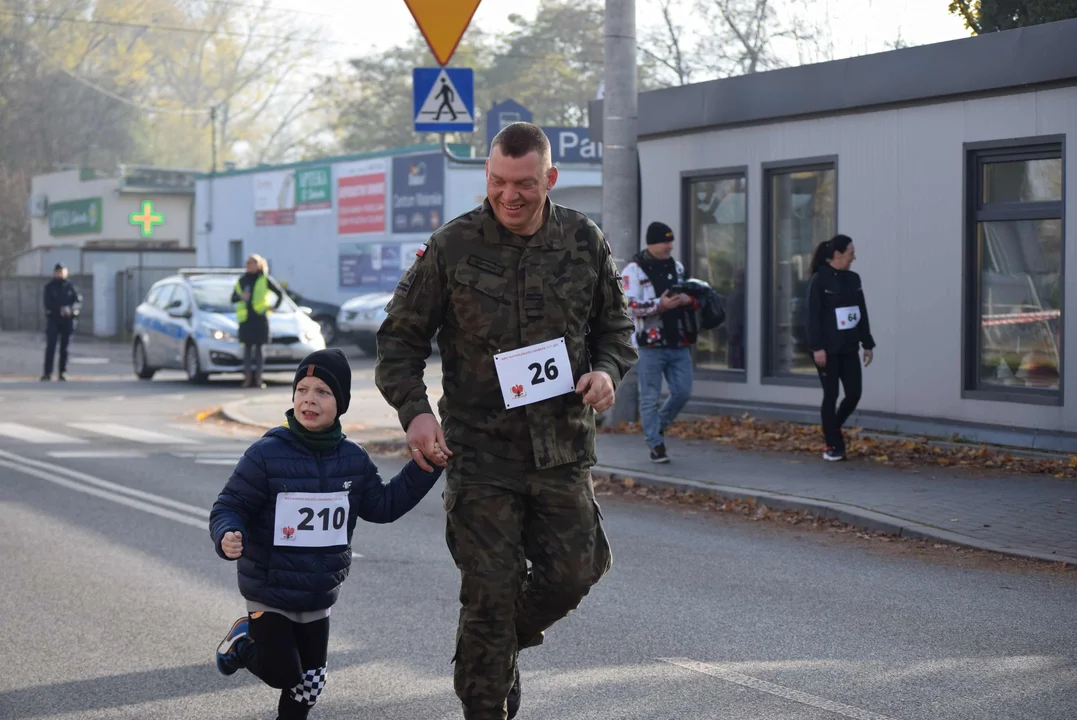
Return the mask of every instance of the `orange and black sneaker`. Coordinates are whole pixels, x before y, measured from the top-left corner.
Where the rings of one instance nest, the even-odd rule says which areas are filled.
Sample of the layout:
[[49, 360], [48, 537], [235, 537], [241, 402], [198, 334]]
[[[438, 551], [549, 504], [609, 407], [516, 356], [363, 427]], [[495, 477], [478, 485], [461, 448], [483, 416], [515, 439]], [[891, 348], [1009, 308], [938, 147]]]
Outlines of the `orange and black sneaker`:
[[242, 643], [248, 641], [249, 621], [247, 616], [243, 616], [235, 621], [217, 649], [216, 656], [216, 663], [218, 671], [223, 675], [231, 675], [243, 667], [243, 662], [238, 651]]

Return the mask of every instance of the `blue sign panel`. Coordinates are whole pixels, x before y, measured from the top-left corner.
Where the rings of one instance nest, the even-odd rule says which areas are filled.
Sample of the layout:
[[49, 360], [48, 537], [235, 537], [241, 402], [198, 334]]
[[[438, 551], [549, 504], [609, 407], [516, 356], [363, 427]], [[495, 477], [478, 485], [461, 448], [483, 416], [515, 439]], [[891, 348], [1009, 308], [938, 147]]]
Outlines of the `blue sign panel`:
[[[553, 164], [577, 163], [602, 164], [602, 143], [590, 141], [589, 128], [553, 127], [542, 127], [551, 143]], [[524, 106], [510, 99], [500, 103], [495, 103], [486, 114], [487, 154], [497, 133], [506, 126], [514, 122], [532, 122], [533, 114]]]
[[554, 164], [569, 163], [591, 163], [600, 164], [602, 160], [602, 142], [591, 142], [589, 134], [589, 128], [542, 127], [543, 130], [550, 140]]
[[391, 292], [396, 286], [403, 272], [402, 259], [406, 250], [412, 250], [413, 245], [406, 246], [398, 242], [379, 241], [349, 242], [341, 243], [338, 250], [339, 283], [340, 287], [365, 292]]
[[513, 100], [509, 99], [501, 103], [495, 103], [486, 114], [486, 128], [487, 156], [493, 140], [497, 133], [506, 126], [514, 122], [533, 122], [533, 115], [527, 108]]
[[397, 157], [393, 159], [392, 174], [391, 232], [396, 233], [431, 233], [444, 223], [444, 202], [445, 158], [439, 153], [421, 155]]
[[413, 72], [413, 92], [414, 128], [416, 132], [446, 133], [451, 132], [472, 132], [474, 128], [474, 79], [473, 70], [469, 68], [415, 68]]

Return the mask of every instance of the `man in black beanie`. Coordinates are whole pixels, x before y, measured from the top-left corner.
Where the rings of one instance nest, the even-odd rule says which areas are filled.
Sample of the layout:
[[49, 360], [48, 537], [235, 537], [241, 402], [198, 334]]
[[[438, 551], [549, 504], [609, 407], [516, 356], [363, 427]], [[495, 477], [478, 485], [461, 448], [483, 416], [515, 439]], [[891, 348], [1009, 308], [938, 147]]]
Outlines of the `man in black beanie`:
[[[674, 233], [670, 227], [660, 222], [652, 222], [646, 232], [647, 248], [639, 252], [624, 268], [622, 277], [629, 313], [635, 324], [633, 343], [639, 350], [638, 374], [641, 422], [652, 462], [667, 463], [669, 459], [664, 442], [664, 432], [681, 411], [691, 395], [693, 376], [693, 364], [690, 347], [697, 340], [698, 328], [695, 312], [700, 306], [699, 301], [686, 294], [672, 292], [673, 287], [684, 283], [685, 275], [684, 266], [672, 256]], [[658, 407], [664, 377], [669, 387], [669, 397], [663, 405]]]
[[50, 381], [58, 342], [59, 340], [59, 353], [58, 380], [66, 380], [69, 341], [74, 329], [75, 320], [80, 310], [82, 299], [75, 287], [68, 279], [68, 271], [62, 263], [57, 263], [54, 268], [53, 279], [46, 284], [44, 290], [44, 306], [46, 317], [46, 351], [42, 381]]

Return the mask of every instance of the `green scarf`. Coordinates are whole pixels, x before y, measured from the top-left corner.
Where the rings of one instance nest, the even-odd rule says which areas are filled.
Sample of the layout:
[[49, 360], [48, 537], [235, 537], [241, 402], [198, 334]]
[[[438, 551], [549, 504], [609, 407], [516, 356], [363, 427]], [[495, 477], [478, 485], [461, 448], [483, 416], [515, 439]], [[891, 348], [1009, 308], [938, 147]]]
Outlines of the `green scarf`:
[[342, 427], [339, 418], [329, 428], [317, 432], [313, 432], [305, 428], [295, 416], [294, 409], [289, 409], [286, 413], [286, 425], [293, 434], [310, 450], [315, 453], [330, 452], [336, 449], [343, 439]]

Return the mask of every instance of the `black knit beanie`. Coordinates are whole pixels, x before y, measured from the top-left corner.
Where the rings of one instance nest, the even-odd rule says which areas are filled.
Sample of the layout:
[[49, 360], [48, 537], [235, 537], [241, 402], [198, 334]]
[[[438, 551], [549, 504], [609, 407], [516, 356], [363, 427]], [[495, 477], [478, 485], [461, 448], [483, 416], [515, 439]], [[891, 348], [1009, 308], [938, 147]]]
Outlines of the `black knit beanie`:
[[658, 222], [652, 222], [649, 226], [646, 233], [646, 245], [670, 242], [674, 241], [674, 235], [672, 229], [665, 224]]
[[334, 348], [313, 352], [301, 361], [297, 369], [293, 382], [293, 402], [296, 387], [303, 378], [311, 376], [319, 378], [329, 386], [336, 400], [338, 417], [347, 411], [350, 403], [351, 375], [351, 369], [345, 354], [339, 349]]

